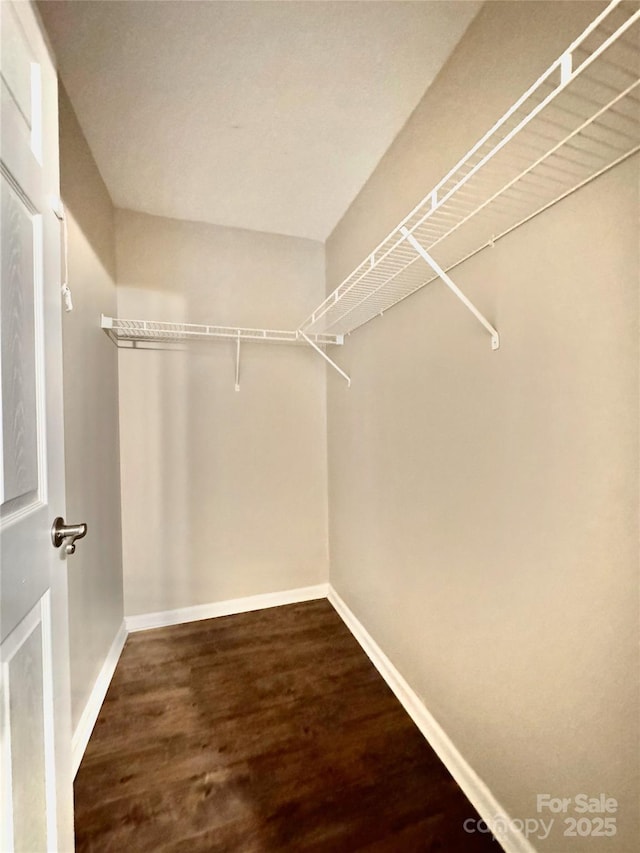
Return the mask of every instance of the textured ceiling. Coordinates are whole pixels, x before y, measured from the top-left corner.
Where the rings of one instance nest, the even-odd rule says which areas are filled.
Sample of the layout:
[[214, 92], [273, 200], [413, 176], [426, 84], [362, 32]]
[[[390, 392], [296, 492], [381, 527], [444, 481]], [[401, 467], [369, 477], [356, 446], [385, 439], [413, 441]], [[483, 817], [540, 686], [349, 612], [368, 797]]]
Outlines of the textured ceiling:
[[165, 216], [325, 240], [362, 187], [480, 7], [477, 2], [268, 2], [204, 2], [181, 0], [162, 2], [95, 2], [47, 0], [39, 6], [57, 56], [61, 75], [115, 206]]

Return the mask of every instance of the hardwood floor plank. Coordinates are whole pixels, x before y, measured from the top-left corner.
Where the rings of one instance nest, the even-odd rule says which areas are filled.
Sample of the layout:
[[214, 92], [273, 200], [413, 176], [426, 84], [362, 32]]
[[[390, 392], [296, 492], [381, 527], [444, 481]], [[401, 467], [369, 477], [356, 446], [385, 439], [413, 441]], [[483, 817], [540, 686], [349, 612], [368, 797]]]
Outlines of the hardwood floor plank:
[[471, 836], [463, 832], [463, 821], [476, 814], [329, 603], [322, 600], [132, 634], [127, 641], [77, 777], [75, 787], [77, 851], [235, 851], [306, 851], [338, 853], [356, 851], [498, 851], [490, 836]]

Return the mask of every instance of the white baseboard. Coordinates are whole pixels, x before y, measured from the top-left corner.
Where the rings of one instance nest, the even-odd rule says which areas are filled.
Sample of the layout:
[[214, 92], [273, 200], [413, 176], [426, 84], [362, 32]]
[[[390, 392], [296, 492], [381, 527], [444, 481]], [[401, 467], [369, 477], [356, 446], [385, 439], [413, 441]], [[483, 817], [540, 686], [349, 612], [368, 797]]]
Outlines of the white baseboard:
[[329, 584], [325, 584], [251, 596], [207, 604], [125, 617], [126, 628], [129, 632], [133, 632], [235, 614], [328, 597]]
[[114, 672], [127, 637], [127, 630], [123, 621], [110, 648], [72, 737], [72, 765], [74, 778], [78, 770]]
[[497, 825], [506, 830], [495, 834], [500, 844], [507, 853], [535, 853], [535, 849], [522, 833], [512, 828], [509, 816], [485, 784], [463, 757], [421, 700], [380, 648], [332, 586], [329, 586], [328, 599], [404, 708], [473, 806], [488, 826]]

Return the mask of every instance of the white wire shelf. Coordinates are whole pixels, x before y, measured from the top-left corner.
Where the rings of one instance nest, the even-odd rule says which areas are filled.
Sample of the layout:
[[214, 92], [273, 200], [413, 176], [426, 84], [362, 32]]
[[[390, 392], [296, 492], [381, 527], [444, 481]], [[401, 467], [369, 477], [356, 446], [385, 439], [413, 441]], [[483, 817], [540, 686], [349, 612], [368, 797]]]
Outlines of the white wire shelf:
[[[307, 341], [301, 332], [270, 329], [258, 329], [197, 324], [114, 318], [102, 315], [101, 326], [116, 345], [122, 347], [134, 347], [147, 344], [172, 344], [191, 341], [209, 341], [214, 339], [247, 342], [285, 343], [307, 345]], [[340, 345], [344, 342], [342, 336], [337, 334], [312, 333], [306, 337], [318, 346], [329, 345]]]
[[491, 333], [493, 349], [498, 347], [497, 332], [448, 279], [445, 273], [640, 150], [640, 12], [637, 2], [614, 0], [430, 192], [300, 326], [306, 334], [349, 334], [440, 276], [450, 286]]

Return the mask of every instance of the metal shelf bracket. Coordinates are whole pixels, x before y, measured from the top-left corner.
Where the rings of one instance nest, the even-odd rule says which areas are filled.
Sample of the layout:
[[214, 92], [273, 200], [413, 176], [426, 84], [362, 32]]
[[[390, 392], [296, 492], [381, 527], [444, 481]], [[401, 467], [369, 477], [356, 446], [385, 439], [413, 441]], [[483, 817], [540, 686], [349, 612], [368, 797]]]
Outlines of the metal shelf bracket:
[[240, 351], [241, 343], [240, 332], [238, 331], [237, 341], [236, 346], [236, 362], [235, 385], [235, 391], [239, 393], [240, 387]]
[[454, 294], [468, 309], [491, 335], [491, 347], [494, 351], [498, 349], [500, 345], [499, 333], [495, 328], [457, 286], [448, 275], [425, 249], [406, 227], [401, 227], [400, 231], [409, 243], [427, 263], [436, 274], [449, 288]]
[[299, 333], [302, 338], [328, 363], [346, 380], [348, 388], [351, 384], [351, 379], [316, 343], [307, 336], [304, 332], [300, 331]]

